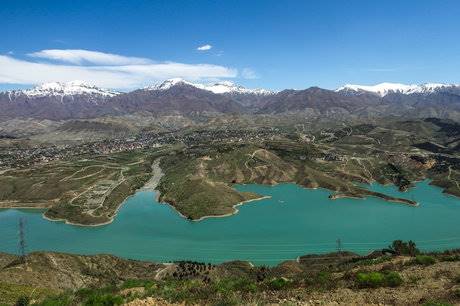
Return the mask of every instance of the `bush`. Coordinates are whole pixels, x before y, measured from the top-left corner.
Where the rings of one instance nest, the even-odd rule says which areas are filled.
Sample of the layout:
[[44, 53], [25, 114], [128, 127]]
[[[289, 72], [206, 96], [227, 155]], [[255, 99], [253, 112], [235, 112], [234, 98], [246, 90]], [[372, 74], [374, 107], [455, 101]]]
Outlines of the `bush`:
[[30, 298], [26, 296], [23, 296], [21, 297], [16, 301], [15, 306], [25, 306], [29, 305], [30, 301]]
[[234, 288], [239, 291], [251, 292], [255, 292], [257, 290], [257, 286], [256, 283], [248, 279], [241, 279], [235, 284]]
[[366, 288], [389, 287], [396, 287], [402, 284], [403, 280], [399, 274], [399, 273], [392, 271], [386, 273], [376, 272], [361, 272], [356, 275], [356, 282], [359, 288]]
[[442, 261], [451, 262], [460, 261], [460, 255], [451, 255], [449, 256], [444, 256], [439, 259]]
[[414, 256], [420, 253], [420, 252], [417, 248], [415, 243], [412, 241], [404, 242], [401, 240], [396, 240], [388, 247], [397, 255], [407, 255]]
[[358, 273], [356, 277], [356, 281], [359, 287], [364, 288], [374, 288], [383, 286], [384, 284], [385, 279], [383, 274], [378, 272], [371, 272], [367, 273]]
[[251, 292], [255, 292], [257, 289], [257, 285], [252, 281], [248, 279], [244, 278], [230, 278], [226, 279], [223, 279], [219, 281], [215, 284], [216, 288], [216, 291], [223, 293], [227, 293], [235, 291]]
[[305, 278], [305, 283], [310, 286], [320, 288], [329, 289], [335, 286], [332, 276], [329, 272], [322, 271], [312, 276], [310, 275]]
[[123, 299], [119, 296], [108, 294], [103, 294], [101, 295], [95, 294], [93, 295], [92, 295], [85, 301], [83, 305], [88, 306], [109, 306], [120, 305], [123, 303]]
[[280, 290], [288, 286], [291, 282], [291, 281], [285, 278], [281, 277], [282, 278], [275, 278], [269, 281], [268, 283], [268, 287], [273, 290]]
[[434, 257], [426, 255], [417, 255], [415, 259], [416, 264], [428, 266], [434, 264], [436, 261]]
[[388, 272], [385, 276], [386, 285], [390, 287], [396, 287], [402, 284], [403, 282], [403, 280], [399, 273], [395, 272], [391, 271], [393, 272]]
[[42, 302], [37, 305], [41, 306], [67, 306], [72, 305], [72, 301], [71, 297], [67, 294], [63, 294], [63, 295], [49, 297], [45, 298]]

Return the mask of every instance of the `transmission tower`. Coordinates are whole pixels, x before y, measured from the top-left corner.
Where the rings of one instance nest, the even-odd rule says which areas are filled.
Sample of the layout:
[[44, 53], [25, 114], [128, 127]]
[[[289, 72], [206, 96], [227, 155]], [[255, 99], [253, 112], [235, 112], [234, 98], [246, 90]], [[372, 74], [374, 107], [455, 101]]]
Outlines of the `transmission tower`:
[[19, 246], [18, 244], [20, 260], [23, 262], [25, 262], [26, 258], [26, 253], [25, 248], [26, 250], [25, 231], [25, 220], [22, 216], [19, 220]]
[[337, 247], [337, 252], [340, 253], [342, 252], [342, 243], [340, 238], [339, 237], [336, 241]]

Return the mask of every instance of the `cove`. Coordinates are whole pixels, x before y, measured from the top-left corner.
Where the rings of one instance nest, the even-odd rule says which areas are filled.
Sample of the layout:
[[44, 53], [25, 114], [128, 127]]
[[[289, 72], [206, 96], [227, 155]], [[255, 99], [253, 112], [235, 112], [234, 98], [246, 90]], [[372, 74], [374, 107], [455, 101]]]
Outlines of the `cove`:
[[385, 247], [395, 239], [412, 240], [423, 250], [440, 250], [460, 247], [460, 199], [443, 194], [440, 188], [429, 185], [429, 181], [422, 181], [409, 191], [401, 194], [395, 186], [370, 185], [369, 189], [386, 193], [398, 197], [403, 197], [416, 200], [420, 205], [416, 207], [387, 202], [377, 198], [328, 200], [331, 191], [321, 189], [306, 189], [293, 184], [282, 184], [271, 186], [251, 184], [234, 186], [241, 191], [252, 191], [272, 198], [249, 203], [238, 207], [240, 213], [226, 218], [210, 218], [197, 222], [191, 222], [181, 217], [169, 206], [156, 202], [154, 191], [140, 191], [126, 200], [113, 223], [98, 227], [81, 227], [44, 220], [39, 210], [0, 209], [0, 252], [17, 253], [18, 219], [23, 216], [26, 220], [26, 232], [27, 252], [41, 250], [85, 254], [107, 253], [127, 258], [165, 262], [177, 260], [192, 260], [217, 263], [238, 259], [251, 261], [255, 264], [273, 265], [309, 253], [324, 253], [336, 250], [336, 240], [341, 239], [343, 249], [363, 254], [378, 248]]

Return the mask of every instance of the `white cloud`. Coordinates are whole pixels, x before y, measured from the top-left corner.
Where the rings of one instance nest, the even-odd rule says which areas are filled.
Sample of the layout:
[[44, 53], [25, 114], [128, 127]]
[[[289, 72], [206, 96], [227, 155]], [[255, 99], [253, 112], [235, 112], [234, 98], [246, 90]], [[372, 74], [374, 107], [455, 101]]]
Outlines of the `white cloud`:
[[[188, 64], [172, 62], [165, 62], [157, 63], [150, 60], [144, 64], [123, 64], [115, 65], [113, 60], [109, 66], [107, 59], [104, 60], [107, 65], [100, 65], [82, 66], [78, 61], [75, 65], [37, 62], [14, 58], [6, 55], [0, 55], [0, 83], [9, 84], [23, 84], [32, 85], [49, 82], [58, 81], [64, 82], [75, 80], [83, 80], [98, 86], [109, 88], [124, 89], [139, 87], [170, 78], [179, 77], [192, 81], [227, 78], [234, 78], [238, 75], [237, 70], [218, 65], [204, 64]], [[95, 58], [92, 63], [96, 63]]]
[[257, 79], [258, 77], [258, 76], [254, 70], [250, 68], [244, 68], [241, 73], [241, 76], [246, 79]]
[[205, 44], [205, 45], [200, 46], [196, 49], [199, 51], [206, 51], [211, 49], [212, 47], [213, 46], [209, 44]]
[[27, 54], [32, 57], [45, 59], [80, 65], [84, 64], [107, 65], [129, 65], [146, 64], [153, 63], [150, 59], [135, 57], [128, 57], [115, 54], [87, 50], [75, 49], [49, 49]]

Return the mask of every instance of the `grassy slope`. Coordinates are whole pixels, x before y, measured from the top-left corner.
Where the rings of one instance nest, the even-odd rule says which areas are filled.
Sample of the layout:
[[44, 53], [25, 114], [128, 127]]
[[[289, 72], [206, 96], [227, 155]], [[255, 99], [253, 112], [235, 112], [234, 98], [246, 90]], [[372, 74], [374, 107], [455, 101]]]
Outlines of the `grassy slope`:
[[72, 305], [77, 304], [92, 305], [90, 301], [96, 299], [115, 299], [125, 302], [135, 301], [204, 304], [261, 304], [289, 302], [293, 304], [301, 304], [311, 300], [323, 303], [337, 303], [358, 305], [371, 304], [386, 304], [409, 305], [433, 301], [454, 304], [460, 303], [460, 253], [455, 251], [413, 257], [403, 256], [361, 257], [348, 252], [303, 256], [300, 261], [288, 261], [271, 268], [261, 266], [255, 267], [246, 262], [237, 261], [216, 265], [188, 262], [183, 262], [166, 265], [120, 259], [112, 256], [83, 256], [54, 253], [31, 253], [25, 263], [11, 264], [16, 259], [10, 255], [0, 253], [0, 303], [10, 304], [22, 296], [28, 296], [39, 302], [48, 296], [48, 302], [60, 300], [61, 304], [42, 304], [47, 305]]

